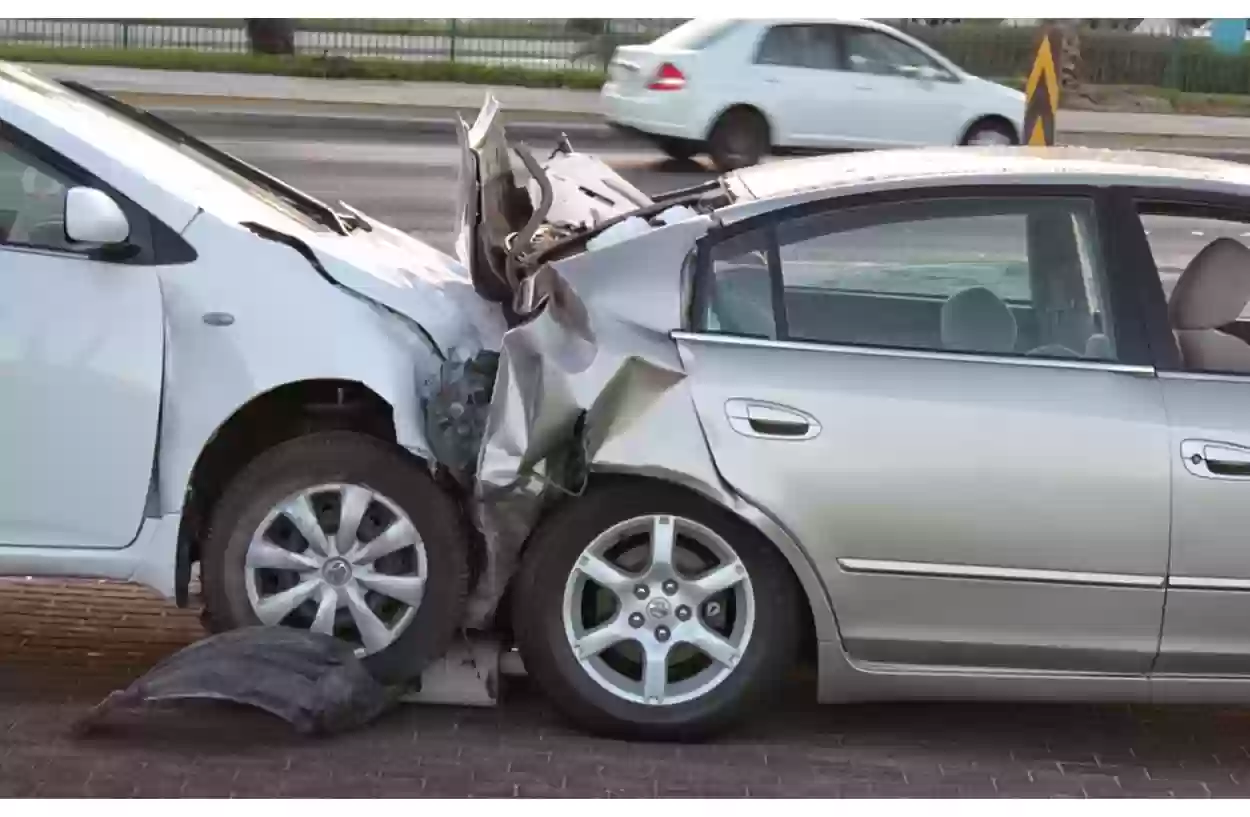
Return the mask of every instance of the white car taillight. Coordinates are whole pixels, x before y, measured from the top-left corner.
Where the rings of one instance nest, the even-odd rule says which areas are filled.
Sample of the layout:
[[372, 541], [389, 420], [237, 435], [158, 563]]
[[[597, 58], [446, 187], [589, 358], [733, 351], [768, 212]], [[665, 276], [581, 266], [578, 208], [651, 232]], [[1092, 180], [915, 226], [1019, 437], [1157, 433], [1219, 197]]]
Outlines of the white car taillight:
[[674, 64], [666, 62], [660, 66], [653, 78], [647, 86], [648, 90], [682, 90], [686, 84], [686, 77]]

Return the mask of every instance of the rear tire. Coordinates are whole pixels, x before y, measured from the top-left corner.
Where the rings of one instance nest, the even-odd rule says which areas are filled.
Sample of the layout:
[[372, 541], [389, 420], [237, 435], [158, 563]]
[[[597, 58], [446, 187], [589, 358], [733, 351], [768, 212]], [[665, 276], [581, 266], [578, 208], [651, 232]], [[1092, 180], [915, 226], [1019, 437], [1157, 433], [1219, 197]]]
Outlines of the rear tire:
[[688, 140], [676, 138], [659, 138], [656, 143], [658, 148], [671, 159], [677, 161], [689, 161], [700, 152], [697, 144]]
[[[771, 543], [740, 519], [694, 495], [661, 483], [621, 482], [602, 485], [557, 509], [531, 539], [513, 590], [515, 636], [528, 673], [564, 715], [589, 732], [612, 737], [646, 740], [697, 740], [709, 737], [753, 713], [795, 663], [801, 625], [798, 588], [788, 565]], [[656, 549], [648, 543], [663, 539], [662, 531], [672, 531], [671, 569], [657, 571]], [[623, 634], [603, 648], [586, 646], [585, 636], [603, 627]], [[607, 560], [611, 572], [589, 575], [602, 564], [593, 559]], [[648, 673], [653, 655], [659, 675]], [[618, 581], [616, 592], [603, 588]], [[595, 606], [606, 599], [612, 607]]]
[[[462, 622], [468, 587], [468, 542], [455, 501], [436, 486], [428, 472], [391, 445], [360, 433], [337, 431], [302, 436], [267, 450], [232, 479], [211, 515], [209, 531], [203, 543], [201, 573], [207, 625], [214, 633], [262, 623], [281, 624], [332, 633], [355, 643], [369, 671], [382, 683], [400, 683], [416, 676], [443, 654]], [[345, 517], [358, 517], [347, 553], [334, 552], [341, 559], [323, 558], [310, 540], [317, 537], [295, 519], [303, 509], [332, 544]], [[273, 599], [292, 588], [314, 586], [307, 596], [283, 615]], [[349, 497], [356, 497], [360, 513], [351, 513]], [[372, 612], [387, 630], [378, 630], [367, 612]], [[403, 547], [384, 547], [384, 534]]]
[[760, 113], [752, 108], [738, 107], [725, 112], [716, 122], [709, 136], [709, 151], [714, 165], [719, 172], [726, 172], [758, 164], [768, 153], [771, 147], [768, 124]]

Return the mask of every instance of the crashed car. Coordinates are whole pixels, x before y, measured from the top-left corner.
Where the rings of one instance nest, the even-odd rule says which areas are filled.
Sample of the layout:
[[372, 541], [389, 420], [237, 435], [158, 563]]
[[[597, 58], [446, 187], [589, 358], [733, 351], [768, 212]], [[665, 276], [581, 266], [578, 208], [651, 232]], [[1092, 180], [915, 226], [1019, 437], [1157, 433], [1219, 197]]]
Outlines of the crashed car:
[[[490, 634], [518, 645], [527, 672], [565, 713], [592, 731], [651, 739], [701, 738], [754, 711], [805, 651], [815, 659], [821, 701], [932, 697], [1172, 700], [1245, 697], [1250, 565], [1223, 534], [1241, 529], [1249, 459], [1250, 283], [1250, 170], [1187, 157], [1065, 149], [958, 148], [811, 158], [763, 165], [652, 198], [565, 141], [544, 158], [508, 141], [493, 100], [459, 133], [464, 150], [456, 259], [350, 208], [324, 204], [151, 116], [79, 85], [50, 83], [7, 66], [0, 74], [0, 180], [0, 343], [3, 385], [0, 573], [131, 579], [187, 603], [195, 564], [213, 629], [279, 624], [343, 638], [387, 684], [415, 677], [456, 640]], [[1203, 237], [1193, 254], [1176, 254], [1179, 235]], [[1159, 229], [1158, 218], [1205, 226]]]

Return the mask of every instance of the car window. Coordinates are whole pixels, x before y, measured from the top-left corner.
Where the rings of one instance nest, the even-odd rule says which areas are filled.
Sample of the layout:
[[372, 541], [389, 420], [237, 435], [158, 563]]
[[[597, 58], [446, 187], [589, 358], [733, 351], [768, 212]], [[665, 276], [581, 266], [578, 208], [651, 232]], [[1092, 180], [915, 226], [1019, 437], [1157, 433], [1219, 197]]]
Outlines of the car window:
[[760, 42], [756, 62], [763, 65], [791, 66], [825, 70], [837, 70], [839, 66], [835, 27], [824, 25], [780, 25], [769, 28]]
[[64, 202], [67, 189], [73, 186], [74, 182], [0, 135], [0, 244], [61, 250], [71, 249], [71, 244], [65, 235], [64, 224]]
[[[803, 341], [932, 350], [1114, 360], [1111, 320], [1103, 305], [1104, 272], [1092, 203], [1079, 199], [945, 199], [851, 208], [785, 220], [737, 236], [711, 248], [704, 328], [710, 331]], [[774, 262], [781, 275], [782, 308], [777, 309], [771, 272]]]
[[[1250, 248], [1250, 220], [1238, 214], [1223, 214], [1219, 212], [1185, 214], [1183, 207], [1177, 212], [1151, 212], [1149, 205], [1144, 205], [1139, 213], [1153, 257], [1165, 298], [1170, 302], [1177, 283], [1193, 259], [1212, 242], [1221, 239], [1231, 239]], [[1237, 362], [1240, 357], [1229, 344], [1238, 340], [1246, 344], [1246, 358], [1250, 360], [1250, 305], [1245, 305], [1235, 319], [1214, 331], [1226, 337], [1212, 340], [1216, 346], [1223, 345], [1232, 357], [1227, 357], [1217, 348], [1207, 355], [1201, 348], [1191, 348], [1188, 354], [1182, 343], [1182, 363], [1188, 370], [1250, 374], [1250, 367]], [[1197, 338], [1194, 343], [1203, 345], [1202, 338]], [[1220, 362], [1224, 357], [1231, 366]]]
[[897, 75], [905, 73], [909, 69], [930, 68], [941, 70], [929, 57], [910, 45], [890, 35], [873, 30], [845, 26], [843, 30], [843, 46], [846, 52], [848, 68], [853, 72], [883, 75]]

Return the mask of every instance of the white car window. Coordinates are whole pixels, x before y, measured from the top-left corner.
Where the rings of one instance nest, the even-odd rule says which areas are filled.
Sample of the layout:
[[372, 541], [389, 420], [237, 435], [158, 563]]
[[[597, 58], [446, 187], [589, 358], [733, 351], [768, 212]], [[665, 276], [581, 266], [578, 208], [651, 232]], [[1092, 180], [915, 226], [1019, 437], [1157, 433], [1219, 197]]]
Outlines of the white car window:
[[64, 210], [65, 192], [74, 183], [60, 173], [0, 136], [0, 243], [17, 246], [64, 250], [71, 247], [64, 230]]
[[930, 68], [940, 70], [928, 57], [917, 49], [889, 35], [874, 30], [846, 27], [843, 31], [843, 41], [849, 69], [854, 72], [884, 75], [896, 75], [905, 73], [909, 69]]
[[[1105, 278], [1092, 204], [1082, 199], [951, 199], [848, 208], [788, 220], [735, 237], [713, 247], [706, 328], [713, 331], [827, 343], [1071, 358], [1114, 359], [1110, 316], [1103, 312]], [[769, 258], [776, 253], [785, 310], [776, 311]]]
[[839, 66], [836, 32], [834, 27], [826, 25], [778, 25], [770, 28], [761, 40], [755, 60], [758, 64], [809, 68], [823, 70], [837, 70]]

